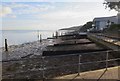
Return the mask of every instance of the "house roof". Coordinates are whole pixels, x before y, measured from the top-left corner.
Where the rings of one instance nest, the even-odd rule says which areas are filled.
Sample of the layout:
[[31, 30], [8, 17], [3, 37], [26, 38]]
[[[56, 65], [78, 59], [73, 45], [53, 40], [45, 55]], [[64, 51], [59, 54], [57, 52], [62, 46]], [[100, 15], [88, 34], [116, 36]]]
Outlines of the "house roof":
[[102, 17], [94, 18], [93, 22], [94, 21], [108, 21], [108, 20], [112, 22], [116, 22], [117, 24], [117, 19], [118, 21], [117, 16], [112, 16], [110, 17]]

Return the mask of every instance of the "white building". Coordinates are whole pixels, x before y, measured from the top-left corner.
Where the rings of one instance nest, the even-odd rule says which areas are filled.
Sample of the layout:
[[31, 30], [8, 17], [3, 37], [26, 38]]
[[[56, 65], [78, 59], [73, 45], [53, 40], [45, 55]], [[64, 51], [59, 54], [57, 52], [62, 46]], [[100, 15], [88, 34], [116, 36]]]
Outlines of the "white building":
[[114, 24], [118, 24], [118, 17], [116, 16], [112, 16], [110, 17], [102, 17], [94, 18], [93, 22], [95, 26], [95, 29], [98, 30], [103, 30], [103, 29], [108, 27], [113, 23]]
[[118, 19], [118, 23], [120, 24], [120, 11], [117, 15]]

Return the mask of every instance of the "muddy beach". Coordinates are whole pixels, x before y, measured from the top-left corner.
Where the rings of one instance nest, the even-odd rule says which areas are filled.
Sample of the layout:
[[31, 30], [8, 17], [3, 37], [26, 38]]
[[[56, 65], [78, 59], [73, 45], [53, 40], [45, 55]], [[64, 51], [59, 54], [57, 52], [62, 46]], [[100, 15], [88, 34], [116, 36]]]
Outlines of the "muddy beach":
[[[4, 49], [2, 48], [3, 61], [2, 64], [2, 78], [5, 79], [42, 79], [43, 77], [43, 68], [45, 71], [45, 77], [48, 78], [55, 77], [59, 76], [64, 75], [75, 73], [78, 71], [78, 64], [77, 66], [78, 60], [78, 55], [71, 56], [71, 55], [66, 57], [62, 56], [58, 57], [44, 57], [44, 61], [42, 55], [43, 50], [44, 51], [52, 49], [51, 48], [51, 46], [53, 50], [54, 50], [58, 49], [53, 46], [56, 42], [57, 40], [53, 39], [55, 40], [46, 40], [41, 43], [39, 41], [17, 45], [18, 46], [14, 45], [9, 47], [9, 53], [4, 52]], [[97, 65], [92, 64], [88, 66], [89, 65], [83, 65], [82, 67], [83, 71], [85, 71], [90, 70], [94, 68], [103, 68], [102, 66], [106, 64], [102, 63], [98, 64], [95, 64]], [[83, 49], [81, 48], [85, 49], [90, 48], [92, 46], [92, 48], [102, 48], [98, 46], [94, 44], [95, 45], [86, 45], [85, 47], [85, 45], [81, 47], [80, 45], [77, 47], [73, 45], [72, 44], [72, 48], [76, 49], [76, 48]], [[100, 60], [101, 58], [105, 58], [105, 55], [103, 54], [101, 54], [97, 56], [96, 55], [92, 55], [94, 58], [94, 60]], [[93, 57], [88, 57], [86, 54], [82, 60], [84, 63], [84, 60], [90, 61], [92, 58]], [[69, 65], [67, 64], [77, 64], [74, 66], [67, 66], [55, 69], [52, 67], [57, 67], [65, 65]], [[67, 48], [67, 46], [65, 47], [60, 47], [62, 46], [58, 47], [59, 50], [63, 50], [63, 49]], [[82, 39], [78, 41], [81, 42], [90, 41], [88, 40]], [[114, 65], [116, 65], [115, 61], [113, 64]], [[69, 51], [71, 48], [69, 47], [68, 47]], [[6, 57], [7, 53], [9, 55]], [[44, 69], [43, 67], [44, 64]], [[49, 48], [50, 46], [50, 49]], [[47, 68], [49, 69], [46, 69]]]

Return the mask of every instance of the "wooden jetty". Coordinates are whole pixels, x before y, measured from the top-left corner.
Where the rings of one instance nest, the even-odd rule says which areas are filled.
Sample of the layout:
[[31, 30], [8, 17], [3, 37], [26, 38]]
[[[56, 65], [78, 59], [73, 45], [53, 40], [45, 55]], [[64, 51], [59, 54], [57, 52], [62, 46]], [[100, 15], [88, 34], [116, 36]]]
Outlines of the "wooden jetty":
[[[99, 47], [101, 46], [96, 45], [96, 42], [91, 41], [86, 37], [88, 37], [87, 34], [71, 34], [73, 35], [69, 34], [71, 35], [63, 35], [58, 37], [58, 39], [64, 40], [62, 41], [64, 42], [60, 42], [51, 46], [47, 46], [47, 50], [45, 51], [43, 51], [43, 56], [52, 56], [59, 55], [74, 54], [89, 53], [94, 52], [98, 52], [110, 50], [109, 48]], [[83, 41], [79, 41], [81, 40], [83, 40], [81, 39], [87, 39]]]
[[71, 35], [67, 34], [69, 35], [62, 35], [57, 38], [62, 38], [60, 39], [64, 40], [77, 39], [82, 39], [87, 38], [87, 34], [71, 34], [73, 35], [69, 34]]
[[41, 55], [46, 56], [52, 56], [61, 55], [65, 55], [76, 54], [80, 54], [87, 53], [96, 52], [107, 51], [109, 49], [98, 49], [94, 50], [96, 49], [91, 50], [93, 49], [89, 49], [87, 50], [75, 50], [61, 51], [43, 51], [43, 54]]
[[77, 43], [76, 42], [74, 43], [62, 44], [54, 44], [54, 46], [65, 46], [68, 45], [66, 46], [73, 45], [80, 45], [87, 44], [91, 44], [95, 43], [91, 41], [89, 42]]
[[[94, 42], [102, 45], [110, 49], [112, 49], [112, 50], [119, 50], [120, 49], [120, 45], [119, 44], [116, 44], [116, 42], [120, 42], [118, 38], [115, 39], [115, 38], [112, 37], [104, 36], [103, 35], [102, 36], [101, 35], [97, 35], [97, 34], [88, 34], [88, 37], [91, 41], [94, 41]], [[117, 39], [117, 40], [116, 40]]]

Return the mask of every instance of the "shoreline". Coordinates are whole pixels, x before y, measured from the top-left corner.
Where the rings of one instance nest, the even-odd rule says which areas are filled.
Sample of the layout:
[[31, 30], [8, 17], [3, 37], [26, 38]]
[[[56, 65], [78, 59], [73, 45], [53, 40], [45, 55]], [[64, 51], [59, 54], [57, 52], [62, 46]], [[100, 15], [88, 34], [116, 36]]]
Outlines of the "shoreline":
[[41, 44], [39, 41], [37, 41], [29, 42], [17, 45], [12, 45], [8, 46], [8, 52], [5, 52], [4, 47], [1, 47], [0, 50], [2, 58], [1, 57], [0, 61], [3, 61], [16, 60], [27, 57], [27, 56], [31, 57], [29, 56], [42, 55], [42, 51], [46, 49], [44, 48], [51, 43], [50, 42], [48, 39], [43, 39]]
[[[8, 43], [8, 47], [17, 46], [19, 45], [31, 43], [39, 41], [40, 40], [35, 40], [37, 41], [30, 41], [21, 43], [15, 44], [11, 44], [9, 45]], [[5, 47], [4, 44], [0, 47], [0, 49], [1, 49]], [[47, 39], [42, 39], [42, 41], [49, 40]]]

